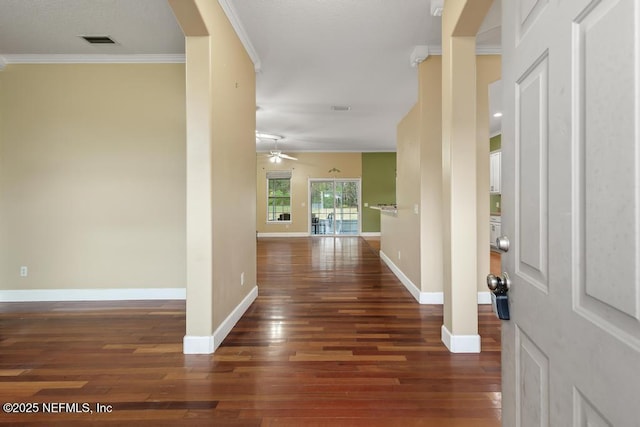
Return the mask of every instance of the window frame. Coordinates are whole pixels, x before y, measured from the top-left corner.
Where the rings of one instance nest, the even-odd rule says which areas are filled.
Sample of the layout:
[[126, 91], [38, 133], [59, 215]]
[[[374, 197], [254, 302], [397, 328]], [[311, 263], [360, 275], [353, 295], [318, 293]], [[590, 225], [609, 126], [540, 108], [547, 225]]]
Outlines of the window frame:
[[[273, 224], [292, 223], [292, 194], [291, 171], [268, 171], [266, 175], [266, 223]], [[288, 181], [289, 185], [288, 192], [288, 196], [281, 196], [271, 195], [272, 181]], [[280, 210], [276, 209], [280, 206], [286, 206], [286, 202], [288, 198], [288, 210], [284, 209]], [[278, 217], [285, 214], [289, 214], [289, 219], [280, 220]], [[285, 203], [278, 204], [277, 201], [284, 201]], [[272, 205], [272, 201], [276, 201], [276, 204]]]

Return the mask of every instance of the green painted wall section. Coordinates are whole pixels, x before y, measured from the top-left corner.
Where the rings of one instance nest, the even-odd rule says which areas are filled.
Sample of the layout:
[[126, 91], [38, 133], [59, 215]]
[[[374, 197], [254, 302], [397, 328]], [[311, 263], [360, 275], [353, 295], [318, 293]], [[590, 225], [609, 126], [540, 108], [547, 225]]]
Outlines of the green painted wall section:
[[383, 152], [381, 153], [362, 153], [362, 204], [363, 208], [362, 217], [362, 232], [380, 232], [380, 212], [368, 207], [364, 207], [366, 202], [370, 207], [379, 204], [392, 204], [396, 202], [396, 152]]
[[[501, 213], [501, 194], [496, 194], [494, 195], [490, 195], [490, 213]], [[490, 151], [501, 150], [501, 133], [489, 139], [490, 141]]]
[[490, 139], [490, 151], [493, 151], [501, 149], [501, 134], [499, 134], [495, 136], [491, 138]]

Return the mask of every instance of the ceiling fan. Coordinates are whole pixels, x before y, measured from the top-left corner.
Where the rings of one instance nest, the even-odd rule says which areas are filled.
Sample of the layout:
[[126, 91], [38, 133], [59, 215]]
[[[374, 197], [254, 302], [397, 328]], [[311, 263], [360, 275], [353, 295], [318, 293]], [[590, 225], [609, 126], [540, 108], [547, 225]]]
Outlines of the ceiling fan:
[[269, 161], [273, 163], [280, 163], [282, 159], [295, 160], [299, 160], [296, 158], [283, 153], [279, 150], [271, 150], [269, 155], [266, 155], [269, 157]]
[[267, 155], [271, 163], [280, 163], [282, 159], [295, 160], [299, 160], [296, 158], [288, 155], [279, 150], [277, 146], [279, 140], [285, 138], [279, 135], [275, 135], [256, 132], [256, 137], [257, 143], [263, 139], [270, 139], [274, 141], [275, 148]]

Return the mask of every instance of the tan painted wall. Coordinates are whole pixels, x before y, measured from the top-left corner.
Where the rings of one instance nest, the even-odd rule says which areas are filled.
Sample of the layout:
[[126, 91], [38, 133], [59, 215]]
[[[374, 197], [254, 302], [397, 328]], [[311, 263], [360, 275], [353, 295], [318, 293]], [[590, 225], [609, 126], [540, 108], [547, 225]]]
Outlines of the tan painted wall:
[[[260, 233], [285, 233], [289, 232], [304, 233], [309, 233], [309, 215], [308, 204], [309, 200], [308, 187], [309, 178], [361, 178], [362, 172], [361, 153], [293, 153], [284, 151], [299, 160], [295, 161], [285, 160], [279, 164], [270, 163], [264, 153], [257, 153], [257, 162], [256, 183], [257, 189], [256, 198], [257, 202], [256, 230]], [[291, 223], [267, 223], [267, 190], [266, 173], [270, 170], [292, 170], [292, 208]], [[341, 173], [328, 173], [333, 168], [339, 169]]]
[[[210, 32], [211, 60], [210, 80], [212, 109], [211, 135], [213, 254], [213, 326], [214, 332], [256, 285], [256, 237], [254, 227], [256, 213], [255, 196], [256, 192], [255, 181], [256, 160], [255, 151], [255, 70], [252, 62], [222, 9], [217, 1], [202, 1], [202, 10]], [[245, 284], [241, 285], [241, 275], [244, 271]]]
[[421, 252], [421, 292], [441, 292], [443, 280], [442, 207], [442, 118], [441, 109], [442, 85], [442, 56], [431, 56], [419, 65], [418, 70], [419, 93], [421, 137], [421, 150], [420, 155], [421, 173], [421, 226], [420, 230]]
[[448, 0], [442, 15], [443, 79], [442, 108], [443, 120], [443, 173], [444, 257], [444, 327], [452, 336], [477, 335], [478, 244], [477, 187], [478, 172], [477, 147], [477, 76], [476, 35], [479, 27], [491, 4], [492, 0]]
[[[399, 213], [398, 218], [383, 216], [383, 234], [381, 250], [424, 292], [443, 292], [443, 267], [442, 237], [444, 219], [442, 215], [442, 168], [441, 95], [442, 65], [441, 56], [431, 56], [419, 66], [419, 102], [398, 126], [398, 193]], [[478, 236], [478, 270], [477, 291], [486, 291], [486, 277], [489, 267], [488, 226], [488, 177], [489, 173], [488, 128], [489, 113], [488, 108], [488, 84], [500, 78], [500, 56], [477, 56], [477, 144], [478, 164], [477, 168]], [[413, 211], [411, 195], [419, 182], [420, 223], [415, 225], [413, 215], [407, 215]], [[418, 250], [414, 249], [419, 255], [418, 264], [413, 263], [414, 259], [404, 255], [407, 248], [414, 248], [419, 238]], [[419, 129], [420, 147], [413, 146], [411, 142]], [[398, 250], [402, 251], [402, 263], [397, 258]]]
[[[70, 64], [65, 65], [8, 65], [0, 74], [0, 246], [0, 289], [127, 288], [185, 287], [185, 121], [184, 64]], [[19, 266], [29, 267], [28, 278], [19, 278]]]
[[382, 214], [381, 219], [381, 251], [419, 288], [421, 280], [420, 264], [420, 215], [415, 213], [414, 207], [421, 204], [420, 181], [421, 177], [420, 164], [420, 130], [421, 110], [417, 103], [402, 120], [398, 125], [397, 130], [397, 188], [396, 192], [398, 212], [396, 217]]

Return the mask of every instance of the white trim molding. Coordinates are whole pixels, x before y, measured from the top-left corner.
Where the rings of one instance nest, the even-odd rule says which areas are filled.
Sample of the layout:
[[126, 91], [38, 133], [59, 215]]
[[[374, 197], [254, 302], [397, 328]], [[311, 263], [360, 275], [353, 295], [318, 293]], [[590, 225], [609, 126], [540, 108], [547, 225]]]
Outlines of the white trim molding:
[[13, 55], [3, 55], [4, 64], [58, 64], [81, 63], [185, 63], [185, 54], [138, 54], [122, 55], [100, 54], [17, 54]]
[[391, 270], [417, 301], [421, 304], [443, 304], [443, 292], [422, 292], [391, 260], [384, 252], [380, 251], [380, 257]]
[[0, 56], [0, 71], [1, 71], [5, 68], [6, 64], [6, 59], [2, 56]]
[[285, 238], [290, 237], [308, 237], [311, 235], [307, 232], [270, 232], [260, 233], [261, 232], [257, 233], [257, 237], [281, 237]]
[[[443, 292], [422, 292], [391, 260], [383, 251], [379, 252], [380, 257], [413, 296], [420, 304], [436, 304], [440, 305], [444, 304], [444, 296]], [[482, 291], [477, 293], [477, 304], [491, 304], [491, 299], [490, 292], [484, 292]]]
[[232, 1], [228, 0], [218, 0], [218, 2], [224, 11], [227, 17], [248, 54], [254, 65], [255, 72], [257, 73], [261, 71], [261, 60], [240, 20], [233, 6]]
[[186, 288], [126, 288], [121, 289], [43, 289], [21, 290], [0, 290], [0, 302], [38, 302], [61, 301], [107, 301], [130, 300], [182, 300], [186, 299]]
[[481, 353], [481, 342], [480, 335], [452, 335], [445, 325], [442, 325], [441, 330], [441, 339], [450, 352], [455, 353]]
[[492, 304], [491, 296], [491, 292], [487, 291], [481, 291], [483, 292], [478, 292], [478, 304]]
[[[476, 55], [480, 56], [483, 55], [502, 55], [502, 50], [500, 46], [490, 46], [476, 46]], [[430, 55], [435, 55], [437, 56], [442, 55], [442, 47], [439, 45], [430, 45], [428, 47]]]
[[185, 336], [183, 339], [183, 354], [211, 354], [215, 352], [214, 343], [214, 336]]
[[362, 237], [381, 237], [381, 232], [361, 232], [360, 235]]
[[212, 354], [220, 345], [232, 329], [234, 327], [258, 296], [258, 288], [256, 285], [249, 293], [221, 324], [211, 336], [192, 336], [186, 335], [183, 340], [183, 354]]

